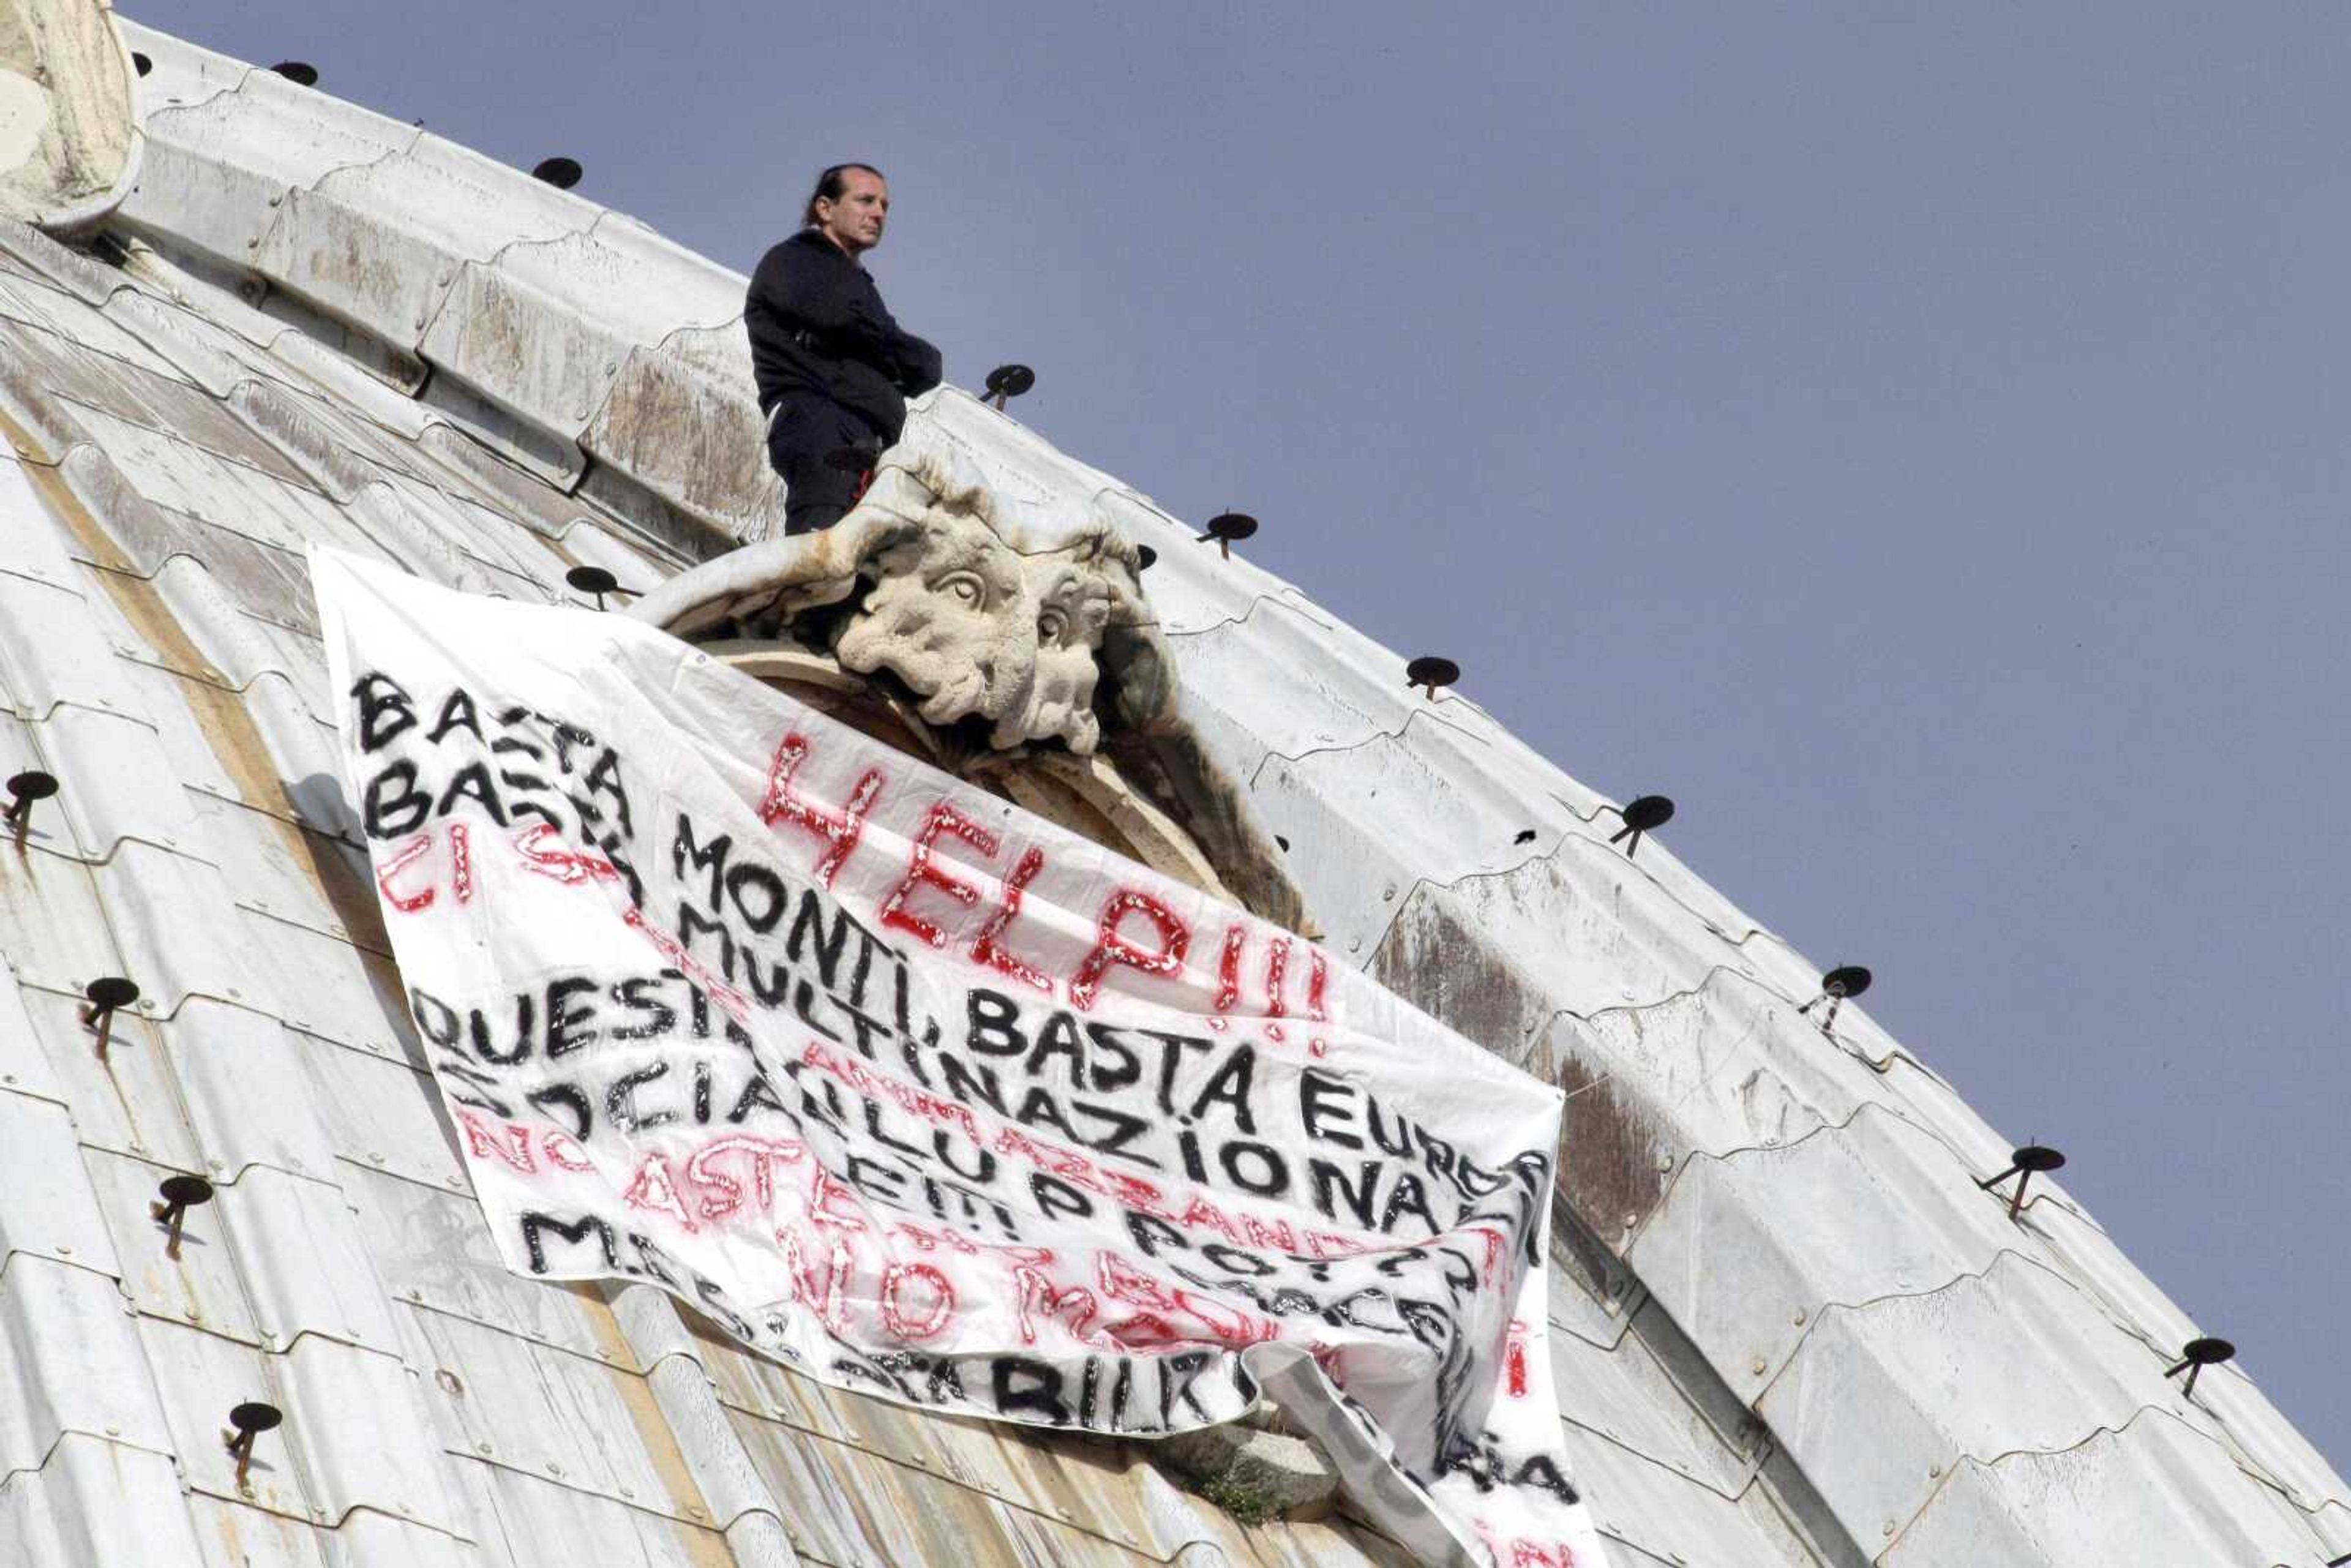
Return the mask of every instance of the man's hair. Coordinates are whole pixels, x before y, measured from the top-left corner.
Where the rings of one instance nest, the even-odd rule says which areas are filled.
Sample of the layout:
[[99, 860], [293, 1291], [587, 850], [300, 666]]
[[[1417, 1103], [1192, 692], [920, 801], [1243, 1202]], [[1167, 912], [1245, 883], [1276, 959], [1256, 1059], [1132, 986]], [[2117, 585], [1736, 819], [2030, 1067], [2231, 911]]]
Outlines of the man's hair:
[[820, 200], [837, 201], [846, 193], [846, 174], [853, 171], [862, 171], [879, 179], [887, 179], [879, 169], [863, 162], [848, 162], [831, 166], [821, 172], [804, 209], [803, 219], [804, 228], [818, 225], [817, 204]]

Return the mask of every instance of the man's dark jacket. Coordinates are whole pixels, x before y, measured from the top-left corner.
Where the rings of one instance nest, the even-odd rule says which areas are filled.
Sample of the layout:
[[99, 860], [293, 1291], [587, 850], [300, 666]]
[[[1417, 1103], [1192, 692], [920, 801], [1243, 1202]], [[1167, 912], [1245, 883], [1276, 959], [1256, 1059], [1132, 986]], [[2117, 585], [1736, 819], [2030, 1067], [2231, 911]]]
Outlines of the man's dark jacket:
[[810, 227], [770, 247], [753, 275], [747, 300], [746, 320], [762, 412], [772, 412], [778, 403], [820, 399], [859, 415], [885, 444], [896, 442], [905, 420], [904, 399], [937, 386], [943, 371], [940, 352], [931, 344], [901, 329], [888, 312], [870, 275], [819, 231]]

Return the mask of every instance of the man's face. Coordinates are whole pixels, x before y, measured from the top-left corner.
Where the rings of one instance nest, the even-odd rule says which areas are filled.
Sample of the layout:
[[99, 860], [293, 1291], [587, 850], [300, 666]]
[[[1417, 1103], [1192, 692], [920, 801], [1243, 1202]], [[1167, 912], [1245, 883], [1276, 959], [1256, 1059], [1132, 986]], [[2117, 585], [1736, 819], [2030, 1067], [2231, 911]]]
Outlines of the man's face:
[[867, 170], [852, 169], [843, 173], [844, 191], [839, 199], [820, 199], [816, 209], [820, 229], [831, 240], [853, 257], [879, 244], [885, 225], [889, 204], [887, 183], [883, 178]]

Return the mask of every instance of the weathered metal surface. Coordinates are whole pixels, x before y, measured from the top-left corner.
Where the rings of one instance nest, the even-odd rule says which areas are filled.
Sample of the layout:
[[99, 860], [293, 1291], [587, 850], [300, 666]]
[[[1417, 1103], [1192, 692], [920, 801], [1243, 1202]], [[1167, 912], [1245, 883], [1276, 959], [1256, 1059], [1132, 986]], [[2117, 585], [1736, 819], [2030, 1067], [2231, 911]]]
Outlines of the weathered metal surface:
[[1599, 1436], [1571, 1424], [1564, 1427], [1566, 1450], [1604, 1535], [1656, 1559], [1673, 1563], [1762, 1565], [1789, 1568], [1819, 1561], [1774, 1507], [1760, 1481], [1735, 1499], [1724, 1497]]
[[302, 1064], [303, 1041], [275, 1019], [240, 1007], [199, 1000], [189, 1003], [160, 1032], [188, 1124], [204, 1157], [204, 1173], [214, 1179], [240, 1179], [247, 1170], [263, 1165], [298, 1175], [325, 1176], [334, 1169], [335, 1155]]
[[[560, 597], [569, 563], [600, 564], [638, 589], [772, 513], [773, 485], [741, 437], [749, 393], [737, 335], [741, 280], [573, 197], [266, 74], [142, 33], [157, 69], [141, 86], [176, 171], [146, 177], [137, 219], [155, 247], [117, 267], [0, 225], [0, 761], [47, 766], [65, 783], [0, 876], [0, 1536], [37, 1563], [556, 1564], [593, 1555], [656, 1563], [1395, 1563], [1395, 1549], [1341, 1521], [1248, 1530], [1161, 1478], [1144, 1453], [949, 1421], [826, 1391], [699, 1333], [666, 1301], [533, 1284], [493, 1257], [413, 1047], [338, 780], [298, 552], [319, 540], [487, 591]], [[1607, 801], [1536, 758], [1464, 696], [1407, 692], [1397, 657], [1008, 417], [946, 388], [923, 404], [937, 440], [984, 448], [1026, 505], [1105, 513], [1160, 555], [1144, 586], [1185, 668], [1187, 711], [1221, 763], [1244, 774], [1338, 948], [1493, 1049], [1545, 1069], [1573, 1091], [1550, 1315], [1572, 1457], [1623, 1563], [2319, 1562], [2351, 1548], [2345, 1486], [2233, 1365], [2208, 1373], [2189, 1407], [2159, 1373], [2193, 1326], [2052, 1183], [2014, 1220], [1974, 1182], [2004, 1164], [2006, 1140], [1853, 1006], [1830, 1038], [1795, 1013], [1819, 975], [1652, 840], [1627, 861]], [[218, 1437], [228, 1405], [266, 1396], [288, 1412], [244, 1497]], [[132, 972], [149, 995], [102, 1065], [78, 1013], [82, 982]], [[169, 1260], [147, 1203], [172, 1169], [224, 1184]], [[396, 356], [420, 345], [472, 386], [408, 399]], [[682, 419], [705, 437], [691, 462], [652, 438]], [[410, 273], [425, 250], [464, 261], [446, 285]]]
[[[452, 289], [459, 267], [490, 260], [507, 244], [553, 239], [588, 226], [599, 209], [544, 183], [519, 189], [512, 170], [461, 147], [428, 136], [363, 163], [346, 165], [287, 190], [277, 219], [255, 253], [254, 265], [275, 284], [391, 343], [413, 351]], [[388, 121], [374, 128], [381, 141], [393, 142], [398, 132]]]
[[1825, 1128], [1785, 1147], [1745, 1150], [1723, 1158], [1700, 1156], [1682, 1166], [1667, 1197], [1626, 1253], [1646, 1283], [1708, 1355], [1732, 1388], [1755, 1400], [1786, 1362], [1823, 1307], [1936, 1291], [1985, 1270], [2003, 1250], [2038, 1257], [2041, 1249], [2007, 1223], [2003, 1210], [1988, 1203], [1942, 1201], [1945, 1191], [1976, 1194], [1968, 1173], [1941, 1144], [1890, 1114], [1865, 1108], [1844, 1127]]
[[[148, 144], [143, 178], [120, 211], [131, 225], [168, 233], [176, 243], [237, 271], [247, 270], [290, 189], [310, 186], [335, 169], [375, 160], [414, 141], [419, 131], [305, 89], [269, 71], [247, 71], [227, 89], [183, 104], [148, 102], [146, 120]], [[178, 68], [188, 47], [128, 28], [141, 50]], [[201, 76], [207, 68], [200, 61], [190, 74]]]
[[171, 1458], [164, 1453], [133, 1448], [111, 1439], [68, 1433], [54, 1445], [42, 1466], [0, 1476], [0, 1540], [9, 1542], [24, 1562], [43, 1564], [140, 1563], [142, 1568], [205, 1568], [195, 1528], [183, 1506]]
[[[72, 1109], [75, 1137], [86, 1150], [109, 1150], [193, 1169], [198, 1146], [171, 1103], [172, 1075], [165, 1054], [157, 1048], [165, 1026], [150, 1019], [119, 1015], [111, 1022], [110, 1050], [102, 1059], [97, 1051], [95, 1033], [82, 1018], [87, 1005], [80, 997], [26, 988], [19, 995], [27, 1030], [44, 1056], [50, 1092]], [[67, 1179], [61, 1171], [51, 1179]]]
[[0, 1475], [41, 1468], [60, 1438], [68, 1434], [112, 1439], [162, 1454], [174, 1449], [159, 1406], [157, 1385], [141, 1354], [131, 1321], [110, 1275], [95, 1266], [25, 1252], [11, 1252], [0, 1270], [0, 1369], [8, 1375], [0, 1384]]
[[1966, 1458], [1988, 1462], [2016, 1449], [2053, 1451], [2071, 1446], [2086, 1428], [2122, 1429], [2144, 1408], [2170, 1409], [2199, 1426], [2202, 1417], [2177, 1402], [2155, 1355], [2116, 1329], [2073, 1319], [2077, 1296], [2043, 1266], [2003, 1253], [1983, 1273], [1922, 1294], [1886, 1297], [1858, 1307], [1828, 1306], [1761, 1400], [1758, 1410], [1792, 1448], [1826, 1457], [1816, 1468], [1824, 1499], [1861, 1534], [1901, 1529], [1919, 1513], [1946, 1475]]
[[[742, 396], [752, 377], [747, 340], [738, 319], [724, 319], [716, 325], [680, 327], [652, 344], [631, 347], [580, 440], [588, 451], [677, 507], [714, 517], [747, 538], [757, 534], [781, 507], [781, 486], [766, 458], [765, 424], [755, 402]], [[740, 315], [742, 286], [730, 273], [714, 291]]]
[[[247, 1500], [265, 1511], [334, 1527], [362, 1508], [447, 1534], [463, 1534], [419, 1395], [401, 1360], [308, 1334], [273, 1353], [165, 1319], [141, 1315], [137, 1322], [146, 1358], [171, 1428], [161, 1445], [177, 1453], [188, 1487], [225, 1501]], [[284, 1411], [284, 1426], [263, 1436], [245, 1486], [219, 1435], [234, 1405], [264, 1399]]]
[[[1754, 1478], [1753, 1459], [1731, 1445], [1732, 1435], [1717, 1430], [1699, 1409], [1684, 1396], [1643, 1335], [1604, 1350], [1572, 1334], [1555, 1337], [1552, 1349], [1552, 1383], [1564, 1419], [1726, 1498], [1740, 1498]], [[1654, 1303], [1646, 1310], [1663, 1315]]]
[[2148, 1412], [2120, 1432], [2098, 1431], [2057, 1452], [2015, 1452], [1990, 1464], [1968, 1461], [1949, 1477], [1932, 1506], [1907, 1529], [1885, 1540], [1884, 1568], [1917, 1568], [1965, 1562], [1996, 1563], [2034, 1568], [2139, 1568], [2151, 1563], [2220, 1563], [2315, 1568], [2325, 1560], [2318, 1541], [2266, 1490], [2220, 1463], [2210, 1444], [2161, 1412]]
[[102, 314], [94, 319], [71, 294], [28, 278], [11, 277], [0, 283], [0, 316], [71, 340], [81, 347], [112, 357], [160, 375], [177, 374], [173, 365], [133, 334]]
[[0, 1260], [21, 1256], [66, 1263], [110, 1276], [120, 1271], [95, 1197], [81, 1166], [72, 1120], [62, 1104], [15, 1094], [0, 1094]]
[[468, 1559], [487, 1568], [575, 1568], [578, 1564], [613, 1563], [634, 1568], [786, 1568], [790, 1557], [732, 1555], [726, 1537], [719, 1530], [636, 1507], [634, 1503], [537, 1478], [489, 1459], [452, 1462], [465, 1479], [474, 1517], [479, 1521], [478, 1556]]

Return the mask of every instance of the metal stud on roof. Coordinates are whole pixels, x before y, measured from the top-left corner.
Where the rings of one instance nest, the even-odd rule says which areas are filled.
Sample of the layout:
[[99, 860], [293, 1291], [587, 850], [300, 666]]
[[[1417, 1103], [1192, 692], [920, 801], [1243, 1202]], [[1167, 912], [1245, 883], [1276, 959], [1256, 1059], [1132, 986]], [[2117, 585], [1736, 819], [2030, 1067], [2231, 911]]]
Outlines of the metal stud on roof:
[[10, 823], [16, 847], [23, 848], [29, 825], [32, 804], [54, 797], [59, 790], [58, 780], [50, 774], [37, 770], [27, 770], [13, 776], [5, 782], [11, 803], [0, 810], [0, 820]]
[[306, 62], [287, 60], [279, 62], [269, 68], [275, 73], [302, 87], [315, 87], [319, 79], [319, 74], [315, 67]]
[[1024, 394], [1033, 388], [1036, 379], [1035, 371], [1029, 366], [1018, 363], [1008, 363], [993, 369], [986, 378], [985, 392], [995, 407], [1001, 412], [1008, 400]]
[[1407, 665], [1405, 673], [1408, 685], [1420, 686], [1427, 697], [1433, 700], [1439, 687], [1449, 686], [1459, 680], [1461, 673], [1460, 667], [1452, 660], [1439, 656], [1426, 655], [1414, 658]]
[[1824, 973], [1821, 979], [1822, 991], [1797, 1009], [1799, 1016], [1808, 1014], [1813, 1008], [1824, 1000], [1829, 1004], [1819, 1026], [1824, 1034], [1831, 1032], [1842, 1000], [1861, 995], [1868, 989], [1873, 978], [1871, 971], [1863, 966], [1839, 966]]
[[2180, 1354], [2183, 1358], [2166, 1371], [2165, 1377], [2176, 1375], [2184, 1370], [2188, 1375], [2182, 1392], [2183, 1397], [2190, 1397], [2198, 1376], [2205, 1366], [2223, 1364], [2234, 1358], [2235, 1348], [2232, 1343], [2221, 1338], [2206, 1336], [2190, 1340], [2183, 1346]]
[[1614, 843], [1629, 838], [1625, 850], [1628, 859], [1634, 856], [1644, 835], [1669, 822], [1675, 815], [1675, 804], [1669, 798], [1660, 795], [1642, 795], [1626, 803], [1619, 812], [1624, 825], [1608, 841]]
[[1259, 528], [1258, 519], [1247, 514], [1227, 511], [1209, 519], [1197, 542], [1217, 541], [1223, 558], [1229, 560], [1231, 543], [1252, 537]]
[[225, 1436], [227, 1449], [237, 1459], [236, 1479], [241, 1487], [246, 1481], [254, 1453], [255, 1440], [258, 1434], [275, 1429], [282, 1424], [283, 1413], [276, 1406], [261, 1401], [246, 1401], [234, 1406], [228, 1416], [232, 1431]]
[[2026, 1188], [2032, 1175], [2056, 1171], [2066, 1164], [2065, 1156], [2054, 1148], [2030, 1144], [2013, 1150], [2011, 1166], [1997, 1175], [1979, 1181], [1980, 1189], [1990, 1190], [2012, 1176], [2019, 1178], [2011, 1199], [2009, 1213], [2011, 1220], [2017, 1217], [2024, 1201]]
[[168, 1228], [166, 1256], [174, 1260], [179, 1257], [183, 1222], [188, 1209], [209, 1203], [214, 1195], [212, 1184], [201, 1176], [176, 1174], [165, 1178], [159, 1186], [160, 1200], [152, 1207], [152, 1218]]
[[93, 980], [83, 989], [88, 1005], [82, 1011], [81, 1019], [84, 1024], [94, 1029], [98, 1036], [97, 1053], [102, 1060], [107, 1055], [110, 1041], [111, 1020], [116, 1011], [137, 1001], [141, 994], [140, 988], [133, 982], [121, 977], [107, 977]]
[[533, 177], [559, 190], [570, 190], [580, 183], [584, 172], [580, 162], [566, 156], [555, 156], [540, 161], [531, 171]]

